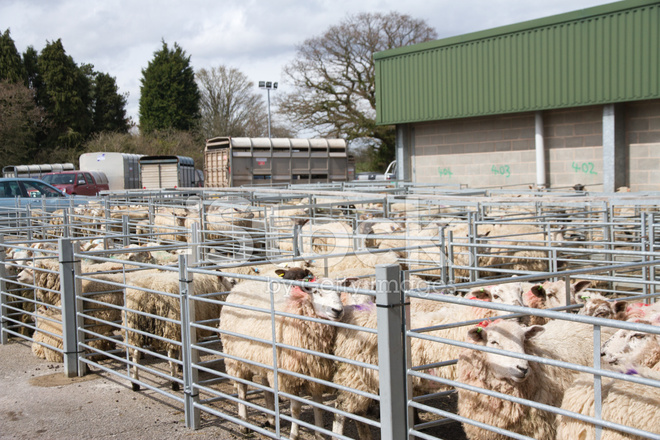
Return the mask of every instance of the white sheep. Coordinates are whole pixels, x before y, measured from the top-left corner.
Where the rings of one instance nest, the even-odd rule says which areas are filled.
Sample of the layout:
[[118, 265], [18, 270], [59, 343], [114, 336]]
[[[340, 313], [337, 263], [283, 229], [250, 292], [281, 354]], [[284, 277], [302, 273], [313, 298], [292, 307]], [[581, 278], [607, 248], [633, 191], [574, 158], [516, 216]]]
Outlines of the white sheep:
[[[539, 309], [547, 309], [565, 306], [567, 305], [566, 298], [566, 287], [564, 279], [557, 281], [547, 281], [540, 284], [535, 284], [530, 286], [523, 295], [523, 301], [525, 306]], [[570, 304], [577, 304], [576, 298], [583, 296], [583, 292], [592, 285], [590, 281], [578, 281], [570, 284], [569, 290], [570, 298]], [[535, 324], [542, 325], [548, 322], [548, 318], [531, 315], [525, 321], [526, 325], [531, 325]], [[593, 296], [596, 294], [589, 294]]]
[[[138, 368], [141, 355], [140, 348], [150, 345], [153, 350], [166, 350], [169, 358], [171, 377], [176, 377], [177, 369], [174, 360], [180, 357], [180, 347], [174, 341], [181, 341], [181, 329], [179, 324], [167, 321], [161, 318], [178, 321], [181, 319], [181, 306], [179, 297], [180, 287], [179, 272], [151, 270], [133, 275], [130, 279], [132, 287], [126, 288], [125, 338], [126, 343], [134, 364], [131, 370], [132, 386], [134, 391], [140, 390]], [[221, 276], [195, 273], [193, 277], [192, 289], [195, 296], [227, 293], [232, 285]], [[221, 305], [215, 302], [193, 301], [195, 309], [195, 317], [197, 321], [206, 321], [217, 320], [220, 315]], [[211, 336], [212, 332], [197, 328], [197, 334], [199, 338]], [[172, 390], [179, 390], [178, 382], [172, 381]], [[140, 287], [158, 291], [166, 294], [142, 290]], [[146, 336], [140, 332], [145, 332], [158, 337]]]
[[[631, 365], [652, 368], [660, 371], [660, 335], [635, 330], [623, 329], [619, 329], [605, 341], [601, 349], [601, 357], [604, 367], [616, 370], [621, 370], [626, 368]], [[635, 319], [635, 322], [641, 323], [653, 326], [653, 322]]]
[[[120, 308], [123, 304], [123, 290], [108, 282], [121, 283], [125, 280], [122, 274], [97, 274], [93, 276], [94, 280], [85, 279], [81, 281], [82, 290], [79, 294], [84, 297], [83, 307], [90, 309], [84, 313], [89, 316], [84, 319], [84, 326], [89, 331], [109, 337], [107, 338], [94, 338], [86, 343], [94, 350], [104, 351], [114, 348], [115, 344], [111, 337], [116, 327], [110, 324], [106, 324], [100, 321], [115, 322], [120, 322], [122, 313]], [[38, 295], [48, 306], [43, 306], [39, 308], [36, 318], [36, 329], [33, 336], [32, 352], [41, 358], [56, 362], [63, 362], [63, 357], [60, 351], [63, 347], [61, 323], [62, 319], [60, 310], [56, 308], [62, 304], [60, 295], [44, 290], [42, 294]], [[57, 283], [51, 287], [59, 291], [59, 276], [50, 279]], [[106, 304], [103, 307], [99, 303]], [[48, 345], [41, 345], [40, 342]]]
[[[477, 242], [488, 245], [488, 248], [481, 247], [476, 249], [478, 256], [477, 260], [473, 266], [482, 268], [479, 272], [479, 277], [502, 276], [497, 272], [488, 271], [487, 267], [520, 271], [528, 271], [543, 272], [548, 270], [548, 255], [546, 251], [539, 250], [512, 249], [505, 247], [514, 245], [547, 246], [547, 240], [545, 232], [541, 229], [533, 225], [523, 224], [482, 224], [477, 227]], [[439, 228], [435, 226], [430, 226], [412, 234], [408, 240], [408, 245], [413, 249], [408, 253], [410, 261], [409, 265], [411, 270], [426, 269], [419, 275], [441, 275], [442, 269], [433, 267], [440, 266], [443, 261], [442, 249], [437, 245]], [[470, 266], [470, 258], [471, 248], [467, 246], [470, 228], [467, 223], [459, 223], [448, 226], [453, 233], [453, 261], [449, 262], [454, 266], [454, 278], [468, 278], [470, 269], [463, 269], [458, 266]], [[553, 241], [563, 240], [561, 233], [553, 234]], [[434, 242], [435, 246], [425, 247]]]
[[[601, 384], [601, 419], [610, 422], [650, 432], [654, 434], [660, 434], [660, 425], [658, 421], [660, 413], [660, 383], [655, 387], [613, 378], [603, 378]], [[591, 417], [595, 417], [595, 399], [593, 374], [581, 374], [565, 392], [561, 405], [562, 409]], [[557, 440], [595, 440], [595, 430], [593, 425], [567, 416], [557, 415]], [[600, 436], [601, 440], [641, 440], [648, 437], [639, 437], [616, 430], [607, 428], [603, 428]], [[642, 376], [660, 382], [660, 372], [641, 367], [636, 367], [628, 370], [626, 374]]]
[[[253, 376], [260, 376], [266, 386], [274, 387], [274, 372], [269, 368], [251, 364], [255, 362], [269, 367], [273, 365], [273, 324], [271, 320], [271, 302], [268, 284], [260, 281], [246, 281], [236, 285], [227, 298], [220, 317], [220, 327], [224, 353], [231, 357], [225, 357], [225, 366], [228, 374], [241, 380], [252, 380]], [[274, 309], [279, 312], [286, 312], [290, 314], [337, 321], [342, 318], [343, 308], [339, 293], [328, 289], [295, 287], [279, 284], [271, 284], [274, 289]], [[275, 342], [303, 348], [322, 353], [331, 353], [336, 330], [332, 325], [276, 315], [274, 325], [276, 334]], [[277, 368], [303, 374], [326, 381], [332, 379], [333, 361], [324, 358], [299, 352], [295, 350], [277, 347]], [[303, 380], [284, 373], [278, 373], [278, 389], [289, 394], [299, 395], [304, 391], [309, 392], [315, 402], [321, 402], [325, 386], [308, 380]], [[291, 402], [291, 414], [296, 419], [300, 418], [301, 403], [293, 398]], [[239, 399], [246, 400], [247, 386], [242, 381], [236, 381]], [[322, 415], [320, 409], [314, 407], [315, 424], [322, 427]], [[274, 409], [273, 394], [265, 392], [266, 404], [269, 409]], [[239, 403], [238, 408], [241, 419], [247, 420], [246, 405]], [[294, 439], [299, 436], [299, 425], [293, 422], [290, 437]], [[263, 309], [263, 313], [234, 306], [248, 306]], [[245, 339], [239, 335], [260, 339], [264, 342]], [[274, 422], [273, 417], [268, 416], [269, 423]], [[239, 360], [246, 359], [250, 363]]]
[[[458, 378], [462, 383], [524, 399], [555, 406], [559, 406], [564, 391], [572, 382], [575, 376], [571, 371], [536, 362], [470, 349], [463, 349], [458, 361]], [[554, 440], [556, 429], [554, 414], [514, 402], [459, 388], [458, 395], [458, 415], [499, 428], [508, 430], [540, 440]], [[538, 325], [527, 327], [513, 321], [499, 320], [484, 326], [474, 327], [467, 332], [469, 340], [475, 344], [512, 352], [547, 356], [551, 354], [534, 346], [534, 340], [544, 332], [544, 327]], [[507, 436], [466, 423], [462, 424], [468, 439], [493, 440], [505, 440]]]
[[[465, 306], [428, 300], [411, 298], [411, 328], [421, 328], [474, 320], [482, 320], [502, 312], [475, 306]], [[378, 366], [377, 336], [372, 333], [342, 327], [337, 330], [335, 349], [336, 356]], [[377, 394], [379, 389], [378, 371], [339, 361], [333, 383]], [[461, 349], [449, 344], [437, 343], [419, 338], [411, 338], [412, 363], [417, 366], [456, 359]], [[472, 299], [522, 305], [522, 283], [511, 283], [474, 289], [466, 296]], [[343, 322], [360, 327], [376, 329], [376, 308], [369, 304], [360, 304], [348, 308]], [[349, 413], [364, 415], [372, 400], [367, 397], [339, 389], [337, 394], [336, 407]], [[437, 337], [465, 341], [467, 332], [464, 327], [459, 326], [425, 333]], [[446, 386], [413, 377], [413, 384], [416, 394], [429, 391], [435, 391]], [[455, 364], [433, 369], [431, 374], [455, 381], [457, 372]], [[332, 432], [338, 434], [343, 434], [345, 418], [336, 414]], [[361, 423], [357, 423], [360, 439], [370, 439], [369, 427]], [[415, 280], [413, 284], [418, 285], [419, 281]]]

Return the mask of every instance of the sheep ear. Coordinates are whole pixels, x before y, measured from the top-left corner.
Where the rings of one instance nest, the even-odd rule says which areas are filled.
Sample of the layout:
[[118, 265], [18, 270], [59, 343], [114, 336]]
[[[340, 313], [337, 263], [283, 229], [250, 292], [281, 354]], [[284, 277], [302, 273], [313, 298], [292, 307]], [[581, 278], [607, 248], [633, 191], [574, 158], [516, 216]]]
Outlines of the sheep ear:
[[345, 287], [349, 287], [350, 285], [358, 280], [358, 278], [354, 277], [347, 277], [339, 281], [339, 285]]
[[615, 301], [613, 304], [615, 313], [621, 313], [626, 311], [627, 309], [628, 303], [624, 301]]
[[579, 281], [571, 285], [571, 288], [573, 292], [576, 296], [584, 290], [592, 286], [592, 282], [587, 280], [588, 281]]
[[304, 290], [301, 287], [297, 286], [292, 286], [291, 290], [290, 291], [290, 298], [296, 301], [300, 301], [305, 300], [309, 297], [309, 293]]
[[545, 327], [538, 325], [533, 325], [535, 326], [530, 326], [525, 332], [525, 338], [528, 339], [534, 338], [545, 331]]
[[487, 287], [480, 287], [482, 288], [477, 288], [471, 291], [470, 293], [476, 298], [482, 300], [486, 300], [490, 301], [492, 298], [492, 294], [489, 288]]
[[543, 286], [539, 284], [540, 285], [536, 285], [532, 286], [530, 290], [533, 295], [539, 298], [546, 298], [547, 294]]
[[285, 270], [281, 269], [276, 269], [275, 272], [279, 277], [283, 277], [286, 272]]
[[487, 340], [486, 333], [486, 332], [483, 327], [472, 327], [468, 332], [468, 337], [472, 342], [481, 344], [485, 342]]

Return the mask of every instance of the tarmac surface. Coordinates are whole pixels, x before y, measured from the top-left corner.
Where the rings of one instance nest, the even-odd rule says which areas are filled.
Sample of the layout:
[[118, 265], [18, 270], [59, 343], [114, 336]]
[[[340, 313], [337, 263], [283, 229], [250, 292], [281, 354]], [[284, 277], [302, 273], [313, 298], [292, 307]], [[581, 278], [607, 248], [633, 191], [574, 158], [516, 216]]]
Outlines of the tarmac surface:
[[[11, 339], [8, 344], [0, 346], [0, 439], [112, 439], [116, 438], [147, 439], [212, 439], [229, 440], [246, 438], [236, 432], [236, 425], [219, 423], [215, 418], [212, 425], [202, 417], [202, 428], [198, 430], [186, 429], [183, 410], [161, 399], [157, 393], [147, 390], [133, 392], [128, 384], [107, 373], [94, 373], [81, 377], [67, 378], [63, 372], [63, 364], [48, 362], [33, 355], [28, 342]], [[262, 437], [252, 434], [252, 439]]]

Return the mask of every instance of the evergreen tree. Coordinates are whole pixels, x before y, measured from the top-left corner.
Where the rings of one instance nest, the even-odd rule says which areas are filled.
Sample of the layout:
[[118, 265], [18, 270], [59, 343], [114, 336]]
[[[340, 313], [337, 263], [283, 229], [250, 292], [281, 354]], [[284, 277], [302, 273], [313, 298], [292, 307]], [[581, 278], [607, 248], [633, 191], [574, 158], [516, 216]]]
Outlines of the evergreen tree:
[[71, 57], [66, 54], [60, 39], [47, 44], [37, 59], [37, 70], [43, 82], [44, 93], [42, 104], [46, 111], [51, 126], [47, 137], [41, 145], [42, 149], [52, 150], [59, 147], [68, 150], [77, 150], [89, 136], [92, 132], [93, 125], [91, 109], [91, 82], [89, 78], [91, 66], [87, 65], [80, 69]]
[[141, 94], [139, 108], [140, 128], [143, 133], [149, 133], [159, 130], [172, 128], [178, 130], [192, 130], [200, 116], [199, 106], [200, 100], [200, 95], [190, 63], [190, 59], [176, 42], [172, 51], [167, 45], [163, 40], [161, 50], [154, 53], [154, 59], [150, 61], [146, 69], [142, 69], [141, 88]]
[[107, 131], [124, 133], [128, 132], [129, 126], [126, 116], [126, 105], [127, 101], [126, 96], [119, 94], [115, 78], [105, 73], [96, 73], [92, 92], [93, 98], [93, 112], [94, 132], [100, 132]]
[[38, 68], [38, 61], [39, 53], [30, 45], [23, 54], [23, 62], [27, 78], [27, 87], [34, 91], [35, 96], [35, 100], [38, 105], [43, 107], [46, 100], [46, 93], [43, 81]]
[[37, 135], [44, 120], [44, 111], [35, 105], [33, 90], [28, 89], [24, 84], [0, 79], [0, 169], [5, 166], [33, 163], [33, 156], [35, 152]]
[[27, 75], [20, 56], [17, 50], [14, 42], [10, 36], [10, 32], [8, 28], [3, 34], [0, 34], [0, 80], [7, 80], [14, 83], [20, 83], [27, 84]]

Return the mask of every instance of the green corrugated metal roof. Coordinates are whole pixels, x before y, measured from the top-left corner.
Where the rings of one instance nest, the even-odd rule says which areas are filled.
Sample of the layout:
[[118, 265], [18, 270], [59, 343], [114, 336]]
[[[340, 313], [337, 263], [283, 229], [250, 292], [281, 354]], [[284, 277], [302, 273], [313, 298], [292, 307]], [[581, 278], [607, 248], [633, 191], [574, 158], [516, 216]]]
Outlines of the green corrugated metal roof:
[[660, 98], [660, 1], [628, 0], [474, 33], [381, 52], [375, 54], [377, 105], [377, 123], [381, 125], [478, 116]]

